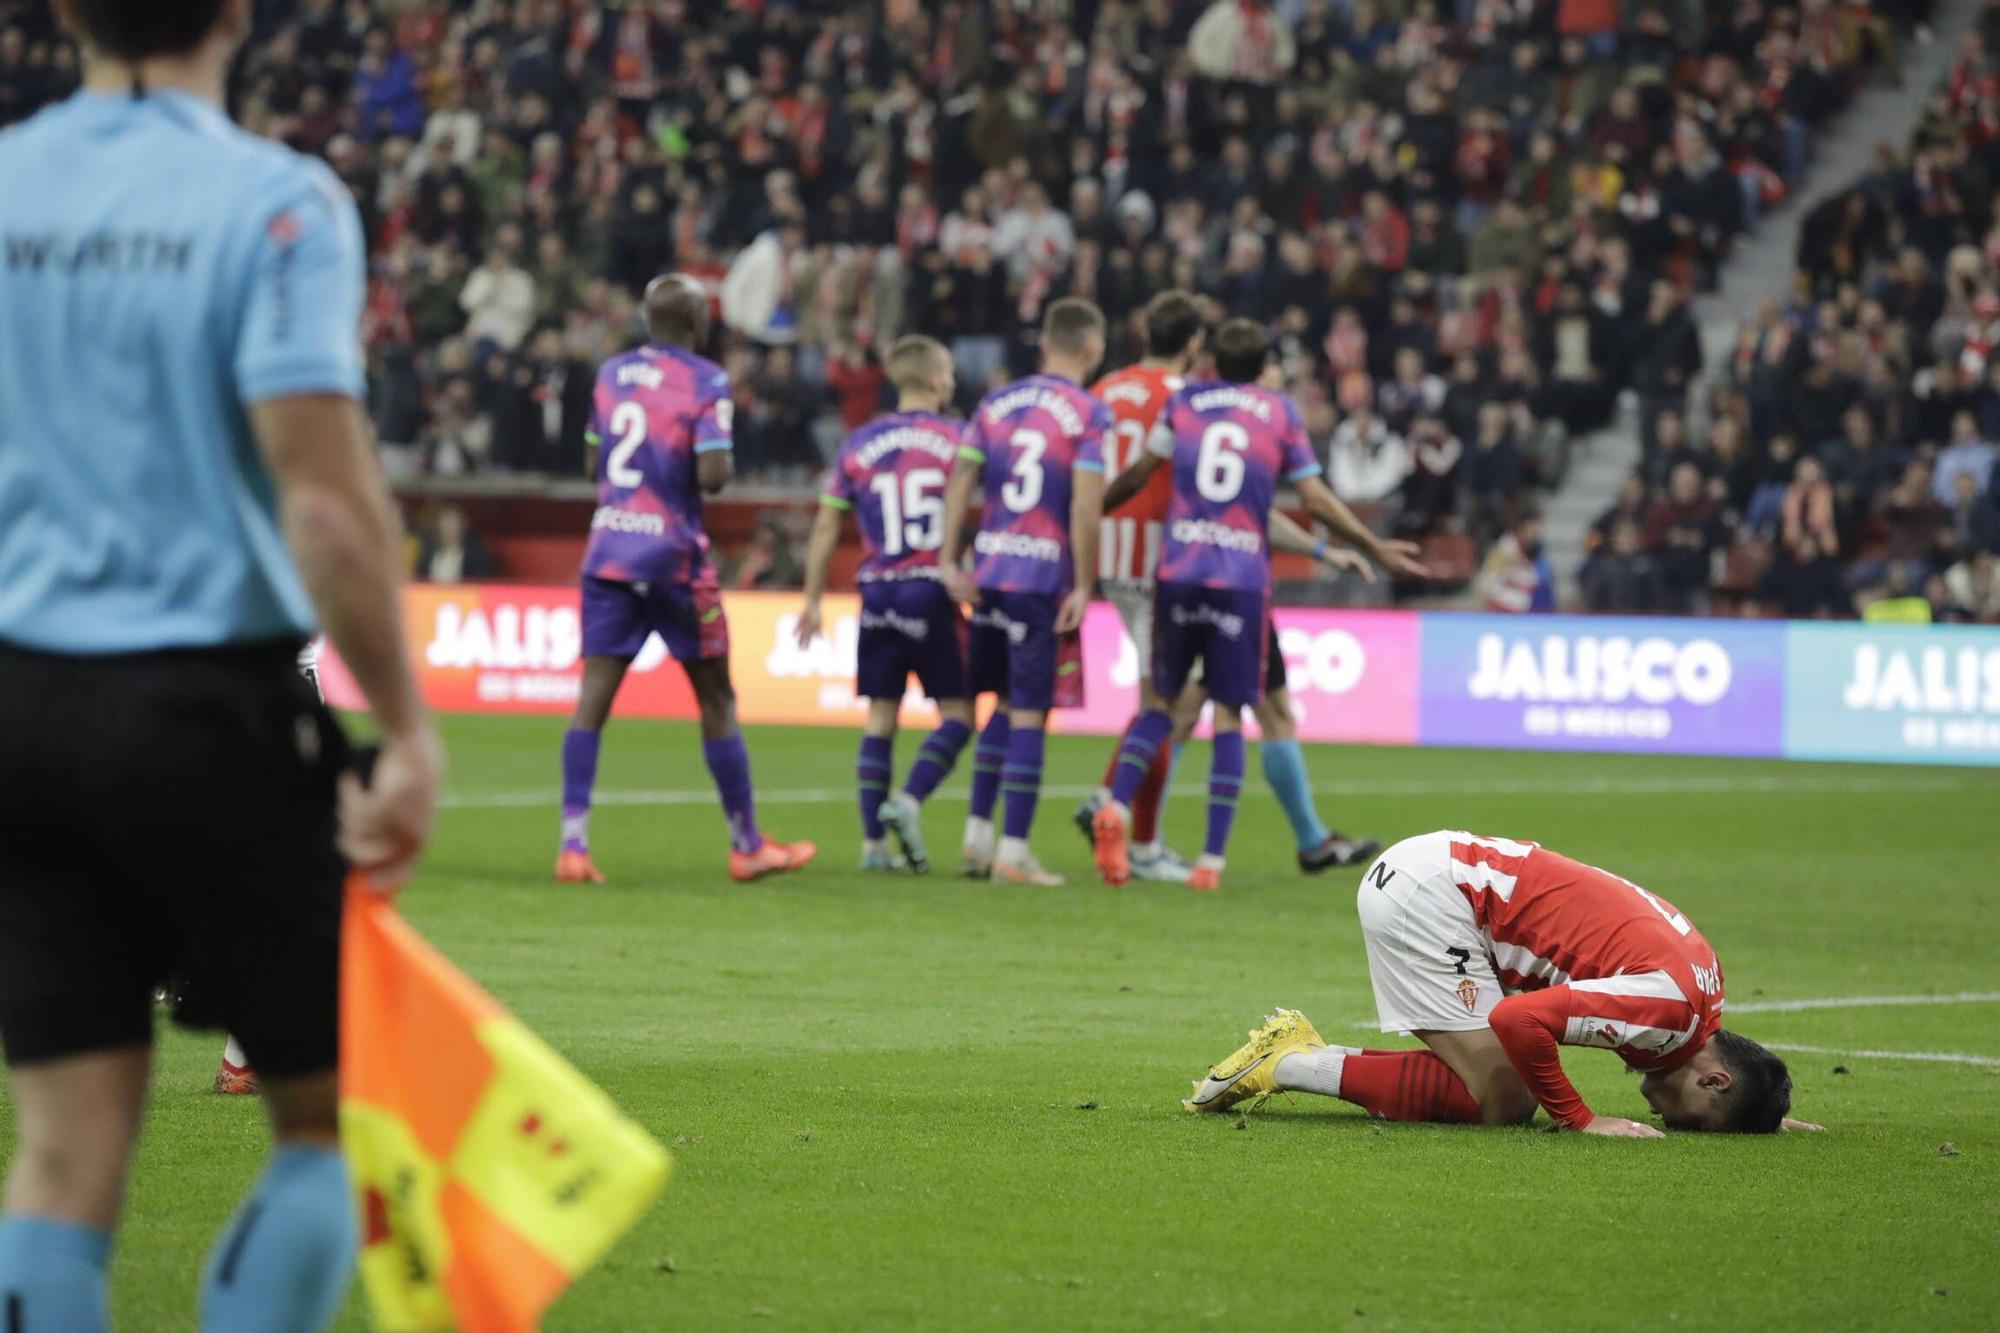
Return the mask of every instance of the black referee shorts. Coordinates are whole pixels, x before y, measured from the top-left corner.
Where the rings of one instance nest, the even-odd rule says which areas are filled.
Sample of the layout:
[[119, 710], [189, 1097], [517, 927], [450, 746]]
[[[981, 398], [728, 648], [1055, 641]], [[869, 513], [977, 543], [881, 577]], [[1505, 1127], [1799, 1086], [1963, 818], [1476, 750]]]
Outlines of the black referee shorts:
[[345, 737], [296, 667], [296, 644], [95, 658], [45, 655], [0, 644], [0, 1042], [9, 1064], [22, 1065], [151, 1041], [155, 991], [168, 986], [177, 997], [176, 1019], [189, 1026], [228, 1028], [260, 1073], [280, 1077], [332, 1070], [337, 1064], [338, 945], [344, 865], [335, 847], [335, 777], [348, 758]]
[[1267, 643], [1265, 649], [1265, 678], [1263, 684], [1264, 692], [1268, 694], [1288, 688], [1288, 672], [1281, 652], [1274, 619], [1267, 615], [1266, 620]]

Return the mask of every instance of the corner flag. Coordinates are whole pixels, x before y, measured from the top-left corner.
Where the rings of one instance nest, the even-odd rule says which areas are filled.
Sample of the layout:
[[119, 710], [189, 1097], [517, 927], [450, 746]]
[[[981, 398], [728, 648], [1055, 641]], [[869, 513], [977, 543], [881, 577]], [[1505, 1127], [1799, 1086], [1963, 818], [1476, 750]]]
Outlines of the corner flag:
[[535, 1328], [541, 1312], [633, 1224], [662, 1190], [672, 1166], [667, 1152], [607, 1097], [419, 936], [384, 899], [354, 879], [346, 891], [341, 987], [341, 1141], [351, 1172], [363, 1233], [359, 1268], [377, 1324], [392, 1333], [458, 1328], [468, 1333], [514, 1333]]

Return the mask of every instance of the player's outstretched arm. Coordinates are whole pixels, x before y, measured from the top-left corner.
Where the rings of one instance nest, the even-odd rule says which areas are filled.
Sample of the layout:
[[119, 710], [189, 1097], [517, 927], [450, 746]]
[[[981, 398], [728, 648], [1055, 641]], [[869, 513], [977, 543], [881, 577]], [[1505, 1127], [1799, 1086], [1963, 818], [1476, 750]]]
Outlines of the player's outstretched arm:
[[1429, 579], [1432, 572], [1415, 558], [1418, 548], [1412, 543], [1382, 539], [1359, 520], [1320, 477], [1306, 477], [1297, 482], [1298, 493], [1306, 508], [1338, 537], [1366, 554], [1370, 559], [1393, 573], [1412, 579]]
[[1057, 630], [1066, 633], [1081, 627], [1096, 585], [1101, 527], [1104, 510], [1105, 484], [1102, 472], [1093, 467], [1078, 466], [1073, 473], [1071, 515], [1071, 538], [1075, 584], [1058, 617]]
[[1270, 514], [1269, 539], [1273, 550], [1310, 556], [1333, 571], [1354, 570], [1370, 583], [1375, 581], [1374, 566], [1364, 555], [1344, 546], [1336, 547], [1330, 542], [1311, 533], [1279, 510], [1273, 509]]
[[383, 750], [368, 789], [348, 778], [342, 790], [343, 851], [381, 887], [392, 888], [406, 878], [428, 836], [443, 765], [442, 750], [409, 668], [402, 629], [400, 527], [359, 405], [346, 395], [313, 393], [267, 399], [249, 407], [253, 428], [276, 485], [283, 529], [322, 626], [348, 666], [382, 728]]
[[798, 619], [796, 633], [798, 645], [803, 649], [820, 633], [822, 626], [821, 601], [827, 585], [830, 563], [838, 542], [841, 523], [841, 509], [834, 503], [823, 500], [810, 535], [805, 562], [804, 604]]
[[1661, 1131], [1649, 1124], [1592, 1113], [1563, 1070], [1560, 1058], [1561, 1037], [1566, 1028], [1570, 1003], [1570, 987], [1563, 985], [1509, 996], [1494, 1007], [1488, 1023], [1526, 1087], [1561, 1127], [1597, 1135], [1641, 1138], [1664, 1137]]
[[983, 457], [961, 453], [954, 464], [946, 492], [942, 537], [942, 567], [945, 584], [955, 599], [966, 603], [975, 600], [975, 591], [961, 561], [968, 538], [967, 521], [973, 494], [983, 468]]
[[1130, 464], [1106, 485], [1102, 495], [1101, 508], [1104, 513], [1114, 512], [1138, 494], [1152, 476], [1167, 460], [1149, 451], [1141, 451]]

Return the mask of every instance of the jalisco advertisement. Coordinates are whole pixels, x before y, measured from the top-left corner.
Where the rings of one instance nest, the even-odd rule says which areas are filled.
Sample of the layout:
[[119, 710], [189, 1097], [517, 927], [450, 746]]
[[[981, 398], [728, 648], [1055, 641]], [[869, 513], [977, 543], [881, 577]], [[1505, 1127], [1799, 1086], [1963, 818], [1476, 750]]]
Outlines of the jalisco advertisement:
[[[2000, 628], [1771, 623], [1680, 619], [1491, 615], [1279, 608], [1275, 618], [1301, 737], [1315, 741], [2000, 764]], [[404, 606], [411, 651], [427, 700], [446, 711], [564, 715], [573, 707], [580, 679], [581, 628], [575, 587], [433, 586], [411, 587]], [[797, 594], [728, 593], [732, 670], [745, 722], [854, 726], [865, 710], [853, 691], [859, 600], [850, 594], [826, 598], [824, 635], [802, 649], [795, 641]], [[1138, 654], [1111, 606], [1099, 604], [1084, 623], [1086, 705], [1053, 715], [1056, 729], [1089, 735], [1120, 731], [1137, 702]], [[621, 717], [692, 718], [696, 712], [684, 677], [655, 637], [633, 664], [616, 706]], [[330, 649], [322, 667], [330, 702], [345, 708], [362, 703], [350, 676]], [[907, 723], [926, 726], [936, 714], [913, 690], [903, 707]]]

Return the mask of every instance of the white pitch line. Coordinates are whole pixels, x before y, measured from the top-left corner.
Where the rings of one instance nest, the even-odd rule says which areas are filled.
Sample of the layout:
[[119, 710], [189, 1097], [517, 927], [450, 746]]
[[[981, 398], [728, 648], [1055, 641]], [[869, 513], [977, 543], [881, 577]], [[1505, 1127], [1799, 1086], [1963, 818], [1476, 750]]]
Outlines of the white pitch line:
[[2000, 1068], [2000, 1057], [1947, 1052], [1912, 1052], [1852, 1049], [1812, 1045], [1768, 1042], [1763, 1044], [1772, 1050], [1796, 1054], [1834, 1055], [1854, 1058], [1877, 1059], [1956, 1064]]
[[[1957, 790], [1964, 784], [1947, 777], [1849, 778], [1774, 775], [1766, 777], [1698, 777], [1649, 779], [1547, 780], [1468, 779], [1460, 781], [1354, 781], [1314, 784], [1314, 794], [1337, 797], [1478, 795], [1483, 796], [1621, 796], [1656, 794], [1728, 794], [1766, 792], [1831, 793], [1927, 793]], [[612, 806], [665, 806], [714, 804], [713, 789], [606, 790], [595, 794], [593, 804]], [[476, 792], [447, 795], [441, 805], [454, 809], [506, 809], [559, 805], [559, 792], [547, 791]], [[766, 790], [756, 793], [760, 805], [852, 804], [853, 787]], [[1096, 790], [1094, 786], [1053, 784], [1043, 787], [1043, 794], [1056, 799], [1081, 799]], [[1205, 787], [1184, 786], [1173, 789], [1175, 796], [1205, 795]], [[941, 792], [933, 800], [960, 801], [968, 799], [966, 791]]]
[[1726, 1012], [1731, 1016], [1764, 1013], [1786, 1013], [1819, 1010], [1870, 1007], [1925, 1006], [1967, 1003], [1987, 1003], [2000, 1002], [2000, 992], [1960, 992], [1939, 995], [1852, 996], [1742, 1003], [1728, 1002]]

